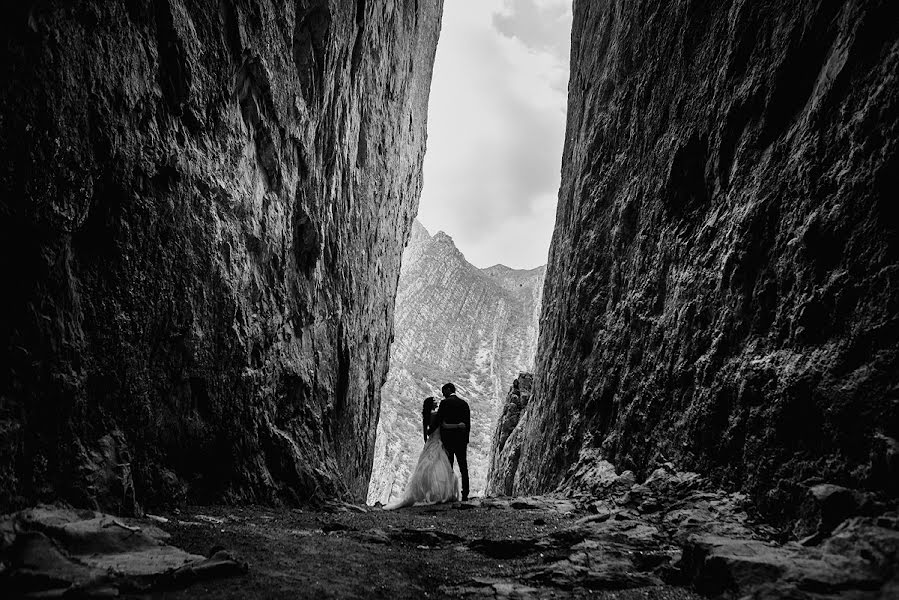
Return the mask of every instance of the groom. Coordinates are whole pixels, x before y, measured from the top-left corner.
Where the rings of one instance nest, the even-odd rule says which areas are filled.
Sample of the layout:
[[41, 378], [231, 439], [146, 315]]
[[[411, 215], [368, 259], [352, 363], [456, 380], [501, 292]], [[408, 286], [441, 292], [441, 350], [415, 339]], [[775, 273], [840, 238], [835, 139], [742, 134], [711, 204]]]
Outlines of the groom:
[[437, 427], [441, 427], [441, 439], [451, 465], [453, 464], [454, 457], [458, 459], [462, 480], [462, 500], [467, 501], [469, 492], [469, 478], [467, 460], [467, 446], [469, 441], [470, 425], [470, 410], [468, 404], [463, 400], [455, 395], [455, 386], [451, 383], [445, 383], [441, 389], [444, 398], [440, 403], [434, 423], [428, 433], [432, 433]]

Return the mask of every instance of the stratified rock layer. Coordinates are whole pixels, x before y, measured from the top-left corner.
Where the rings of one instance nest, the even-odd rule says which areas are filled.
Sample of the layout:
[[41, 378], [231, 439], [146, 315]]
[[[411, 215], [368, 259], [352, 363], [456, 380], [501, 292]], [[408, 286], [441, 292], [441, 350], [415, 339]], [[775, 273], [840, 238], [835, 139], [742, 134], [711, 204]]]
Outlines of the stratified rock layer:
[[342, 0], [196, 0], [135, 1], [21, 4], [3, 22], [0, 152], [7, 159], [0, 177], [0, 253], [5, 278], [0, 381], [0, 507], [60, 495], [78, 505], [98, 503], [116, 510], [135, 510], [139, 501], [206, 500], [302, 501], [322, 495], [364, 496], [372, 460], [380, 389], [385, 377], [401, 253], [417, 211], [431, 70], [443, 0], [389, 3]]
[[514, 473], [494, 473], [498, 481], [512, 476], [516, 493], [546, 490], [558, 484], [584, 448], [598, 448], [618, 466], [645, 475], [658, 460], [670, 459], [750, 491], [773, 513], [795, 509], [807, 483], [824, 482], [897, 494], [895, 439], [899, 438], [899, 233], [893, 211], [899, 178], [899, 26], [889, 1], [784, 3], [769, 1], [622, 3], [575, 1], [572, 60], [563, 178], [544, 296], [534, 395], [521, 418], [519, 441], [503, 451], [521, 453]]
[[422, 402], [426, 396], [441, 397], [440, 386], [449, 381], [456, 385], [460, 396], [468, 401], [473, 416], [468, 451], [471, 493], [480, 494], [485, 488], [492, 434], [504, 399], [504, 392], [520, 370], [530, 368], [533, 363], [537, 339], [537, 319], [545, 269], [517, 270], [501, 265], [480, 269], [468, 263], [449, 236], [441, 231], [432, 237], [417, 221], [404, 255], [396, 303], [396, 340], [391, 348], [390, 371], [383, 390], [374, 463], [368, 499], [371, 503], [387, 501], [402, 494], [406, 481], [414, 468], [423, 444], [421, 417]]

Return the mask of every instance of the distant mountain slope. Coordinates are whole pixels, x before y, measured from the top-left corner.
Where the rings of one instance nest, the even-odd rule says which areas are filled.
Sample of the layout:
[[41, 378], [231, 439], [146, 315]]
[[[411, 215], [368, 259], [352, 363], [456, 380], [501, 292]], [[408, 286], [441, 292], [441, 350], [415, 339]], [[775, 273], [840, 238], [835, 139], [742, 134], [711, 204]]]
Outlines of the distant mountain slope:
[[383, 390], [369, 502], [384, 502], [401, 493], [422, 447], [420, 412], [422, 400], [429, 395], [439, 396], [439, 386], [448, 381], [453, 381], [472, 408], [472, 427], [469, 457], [472, 494], [481, 493], [485, 486], [491, 437], [507, 389], [518, 372], [532, 367], [536, 348], [538, 318], [545, 267], [519, 271], [499, 264], [482, 270], [468, 263], [447, 234], [440, 232], [432, 236], [416, 220], [410, 241], [404, 253], [395, 311], [395, 339], [391, 349], [390, 372]]

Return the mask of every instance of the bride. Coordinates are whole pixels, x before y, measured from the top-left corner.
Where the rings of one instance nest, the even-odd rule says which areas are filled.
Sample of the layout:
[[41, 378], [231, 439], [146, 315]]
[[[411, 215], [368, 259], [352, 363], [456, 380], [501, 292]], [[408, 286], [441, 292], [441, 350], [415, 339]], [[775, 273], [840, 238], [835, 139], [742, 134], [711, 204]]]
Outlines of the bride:
[[443, 446], [439, 427], [428, 437], [428, 430], [433, 425], [435, 417], [435, 398], [429, 397], [424, 400], [422, 412], [423, 432], [425, 443], [414, 470], [407, 483], [403, 496], [399, 499], [385, 506], [386, 511], [411, 506], [417, 503], [440, 503], [459, 499], [457, 480]]

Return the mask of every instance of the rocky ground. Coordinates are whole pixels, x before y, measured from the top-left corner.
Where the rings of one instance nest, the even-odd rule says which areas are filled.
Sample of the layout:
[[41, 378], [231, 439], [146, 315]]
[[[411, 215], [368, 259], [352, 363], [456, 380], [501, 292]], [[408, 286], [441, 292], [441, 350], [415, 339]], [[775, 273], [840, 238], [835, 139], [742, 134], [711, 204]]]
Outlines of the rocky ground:
[[[200, 581], [179, 589], [171, 589], [187, 579], [163, 578], [145, 598], [323, 598], [354, 597], [377, 598], [598, 598], [683, 600], [703, 596], [734, 598], [889, 598], [899, 596], [899, 517], [894, 509], [871, 501], [866, 508], [846, 500], [855, 493], [826, 484], [812, 489], [799, 529], [788, 532], [754, 522], [743, 495], [711, 490], [700, 476], [662, 467], [640, 485], [629, 472], [616, 476], [607, 463], [597, 462], [591, 475], [595, 484], [592, 492], [521, 498], [480, 498], [464, 503], [424, 506], [390, 513], [374, 507], [335, 503], [312, 510], [247, 507], [194, 507], [140, 520], [121, 520], [113, 529], [122, 533], [135, 525], [192, 554], [247, 562], [248, 569], [221, 570], [206, 574], [199, 568], [196, 579], [228, 573], [235, 575]], [[16, 557], [17, 542], [4, 538], [3, 586], [22, 581], [28, 558]], [[782, 540], [812, 530], [801, 542]], [[101, 589], [106, 598], [114, 591], [107, 586]]]

